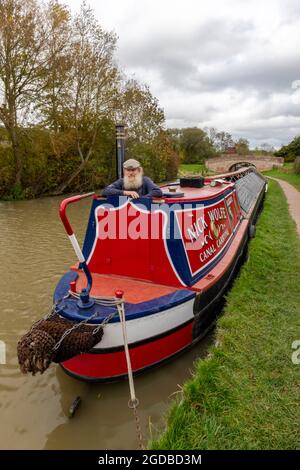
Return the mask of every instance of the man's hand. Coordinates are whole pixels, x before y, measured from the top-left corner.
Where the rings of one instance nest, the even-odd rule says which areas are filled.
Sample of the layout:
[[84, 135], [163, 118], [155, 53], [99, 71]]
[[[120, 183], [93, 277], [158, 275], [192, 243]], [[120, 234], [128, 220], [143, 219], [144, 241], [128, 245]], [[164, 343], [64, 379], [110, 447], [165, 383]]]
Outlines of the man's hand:
[[123, 191], [123, 194], [126, 196], [128, 196], [135, 199], [140, 197], [138, 193], [135, 191]]

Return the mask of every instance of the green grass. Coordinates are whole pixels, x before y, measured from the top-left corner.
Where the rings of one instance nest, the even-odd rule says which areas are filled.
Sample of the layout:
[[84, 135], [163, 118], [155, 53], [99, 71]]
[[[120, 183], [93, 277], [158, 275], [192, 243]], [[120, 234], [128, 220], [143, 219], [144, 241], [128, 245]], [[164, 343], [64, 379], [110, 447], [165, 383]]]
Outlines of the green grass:
[[271, 181], [262, 213], [258, 222], [256, 238], [250, 242], [250, 260], [244, 265], [241, 272], [228, 296], [228, 301], [223, 316], [219, 319], [216, 334], [216, 344], [211, 348], [208, 358], [195, 363], [194, 377], [184, 385], [181, 393], [169, 411], [166, 430], [149, 445], [153, 449], [300, 449], [300, 409], [299, 405], [300, 365], [294, 365], [291, 360], [293, 340], [300, 339], [300, 242], [295, 230], [295, 225], [289, 215], [286, 200], [277, 183]]
[[205, 176], [209, 174], [211, 174], [204, 164], [181, 164], [179, 167], [179, 176], [197, 175], [201, 175]]
[[292, 185], [298, 190], [300, 191], [300, 174], [297, 174], [293, 172], [293, 163], [285, 163], [283, 167], [283, 168], [274, 169], [270, 171], [264, 172], [264, 175], [268, 176], [272, 176], [272, 177], [281, 179], [286, 181]]

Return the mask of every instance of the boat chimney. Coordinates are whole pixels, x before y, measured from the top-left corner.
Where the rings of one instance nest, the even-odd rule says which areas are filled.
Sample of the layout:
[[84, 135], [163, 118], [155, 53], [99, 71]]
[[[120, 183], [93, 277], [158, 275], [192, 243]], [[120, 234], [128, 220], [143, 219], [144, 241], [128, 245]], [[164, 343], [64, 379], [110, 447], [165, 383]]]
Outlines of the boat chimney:
[[122, 178], [123, 176], [123, 166], [125, 154], [125, 134], [124, 127], [126, 127], [122, 124], [117, 124], [116, 127], [116, 175], [117, 179]]

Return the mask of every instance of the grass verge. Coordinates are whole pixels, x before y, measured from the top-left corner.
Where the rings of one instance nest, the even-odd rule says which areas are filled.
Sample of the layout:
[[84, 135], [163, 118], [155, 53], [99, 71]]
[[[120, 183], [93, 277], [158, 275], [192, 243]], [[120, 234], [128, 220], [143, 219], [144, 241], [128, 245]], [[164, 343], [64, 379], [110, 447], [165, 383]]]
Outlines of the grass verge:
[[267, 176], [272, 176], [272, 177], [281, 179], [286, 181], [292, 185], [299, 191], [300, 191], [300, 174], [297, 174], [293, 172], [293, 165], [291, 164], [285, 164], [283, 168], [274, 169], [270, 171], [262, 173]]
[[241, 272], [228, 296], [224, 315], [219, 319], [216, 334], [216, 344], [211, 349], [208, 358], [195, 363], [194, 377], [183, 386], [181, 395], [173, 404], [169, 412], [166, 430], [155, 440], [149, 443], [151, 449], [300, 449], [300, 409], [299, 404], [300, 366], [292, 363], [292, 342], [300, 338], [300, 291], [299, 287], [300, 271], [300, 243], [283, 194], [277, 183], [271, 181], [264, 208], [258, 223], [256, 238], [251, 241], [249, 251], [250, 257]]
[[202, 164], [181, 164], [179, 167], [178, 172], [179, 176], [190, 175], [201, 175], [205, 176], [212, 173], [207, 169], [207, 168], [204, 163]]

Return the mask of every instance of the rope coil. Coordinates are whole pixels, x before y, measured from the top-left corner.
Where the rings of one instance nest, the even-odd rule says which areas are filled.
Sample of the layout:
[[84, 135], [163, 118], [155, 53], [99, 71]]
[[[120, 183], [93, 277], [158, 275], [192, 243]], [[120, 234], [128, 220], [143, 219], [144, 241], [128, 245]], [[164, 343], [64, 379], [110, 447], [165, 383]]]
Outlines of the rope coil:
[[59, 363], [71, 358], [81, 353], [87, 352], [95, 346], [102, 338], [104, 328], [118, 312], [118, 307], [122, 301], [113, 297], [98, 297], [96, 301], [101, 305], [117, 307], [116, 311], [110, 314], [98, 325], [90, 325], [89, 322], [97, 317], [98, 313], [93, 314], [80, 322], [74, 322], [66, 319], [60, 316], [56, 306], [63, 300], [71, 296], [77, 298], [77, 296], [70, 292], [53, 306], [50, 313], [34, 323], [28, 332], [19, 340], [17, 348], [18, 357], [20, 368], [23, 373], [27, 373], [31, 372], [34, 376], [37, 372], [43, 373], [49, 366], [53, 362]]

